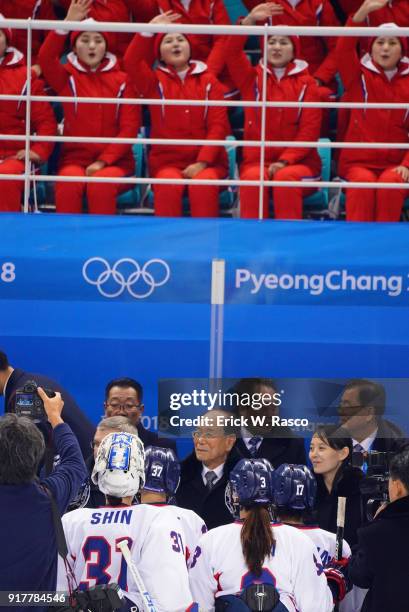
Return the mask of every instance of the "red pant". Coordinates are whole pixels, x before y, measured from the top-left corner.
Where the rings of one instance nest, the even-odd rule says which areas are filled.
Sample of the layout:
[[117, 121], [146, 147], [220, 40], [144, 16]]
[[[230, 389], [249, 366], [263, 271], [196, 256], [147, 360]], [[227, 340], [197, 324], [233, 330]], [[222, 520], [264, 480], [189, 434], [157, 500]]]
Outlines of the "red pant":
[[[194, 179], [207, 179], [211, 180], [222, 179], [226, 177], [226, 170], [222, 167], [216, 166], [207, 168], [197, 174], [192, 180], [192, 185], [187, 186], [191, 215], [193, 217], [215, 217], [219, 216], [219, 187], [207, 185], [193, 185]], [[160, 216], [182, 216], [182, 200], [184, 191], [186, 186], [165, 184], [163, 185], [155, 184], [153, 186], [155, 206], [155, 215]], [[182, 171], [177, 167], [162, 167], [156, 174], [154, 178], [170, 178], [179, 179], [183, 178]]]
[[[409, 196], [409, 191], [404, 189], [367, 189], [355, 188], [357, 189], [346, 189], [346, 219], [350, 221], [399, 221], [404, 200], [406, 196]], [[353, 166], [348, 169], [344, 175], [347, 180], [353, 182], [374, 182], [403, 183], [402, 177], [391, 168], [384, 170], [375, 170], [357, 166]]]
[[[0, 211], [5, 212], [21, 212], [21, 199], [24, 188], [24, 180], [2, 180], [0, 183], [1, 196], [0, 201]], [[0, 162], [0, 174], [23, 174], [25, 167], [25, 162], [14, 159], [7, 159], [4, 161]]]
[[[273, 187], [274, 215], [276, 219], [302, 219], [303, 197], [316, 191], [311, 188], [300, 187]], [[243, 218], [259, 218], [259, 188], [242, 186], [240, 189], [240, 216]], [[274, 180], [287, 181], [297, 181], [303, 178], [311, 180], [313, 177], [311, 169], [304, 165], [298, 164], [287, 166], [276, 172], [274, 176]], [[255, 180], [260, 179], [260, 164], [246, 164], [241, 167], [240, 178], [243, 180]], [[264, 188], [263, 201], [263, 218], [268, 218], [268, 188]], [[268, 181], [268, 175], [267, 173], [269, 164], [266, 164], [264, 172], [264, 179]]]
[[[128, 189], [127, 185], [111, 183], [103, 183], [65, 182], [57, 182], [55, 190], [56, 194], [56, 209], [58, 213], [81, 213], [83, 208], [82, 201], [84, 193], [86, 194], [88, 203], [88, 211], [92, 214], [116, 214], [116, 198], [119, 193]], [[125, 171], [116, 166], [108, 166], [92, 175], [95, 177], [122, 177], [126, 176]], [[78, 165], [71, 164], [62, 167], [59, 172], [59, 176], [85, 176], [85, 168]]]

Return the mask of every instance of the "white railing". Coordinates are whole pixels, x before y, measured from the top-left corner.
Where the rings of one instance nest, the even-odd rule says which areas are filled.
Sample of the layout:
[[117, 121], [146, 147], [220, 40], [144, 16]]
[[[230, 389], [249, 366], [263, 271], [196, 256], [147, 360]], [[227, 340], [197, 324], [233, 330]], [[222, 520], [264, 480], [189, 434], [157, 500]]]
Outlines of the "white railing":
[[[195, 185], [217, 185], [222, 187], [259, 186], [259, 217], [262, 218], [263, 202], [263, 187], [277, 186], [294, 187], [299, 186], [317, 188], [340, 187], [339, 181], [273, 181], [264, 179], [264, 162], [265, 148], [271, 146], [317, 148], [318, 142], [266, 141], [266, 108], [351, 108], [408, 109], [408, 103], [316, 102], [267, 102], [266, 97], [267, 70], [263, 70], [263, 99], [259, 101], [235, 101], [231, 100], [207, 101], [206, 106], [247, 107], [262, 108], [260, 140], [228, 140], [228, 147], [259, 146], [261, 150], [260, 167], [260, 179], [251, 181], [236, 179], [215, 180], [195, 179]], [[26, 95], [0, 95], [0, 100], [26, 101], [26, 135], [0, 135], [0, 140], [25, 142], [25, 171], [22, 175], [8, 174], [0, 175], [0, 180], [24, 180], [24, 213], [29, 211], [30, 184], [38, 182], [64, 182], [109, 183], [136, 185], [168, 184], [191, 185], [191, 179], [159, 179], [140, 177], [79, 177], [30, 174], [29, 156], [30, 142], [44, 142], [113, 143], [113, 138], [51, 136], [43, 137], [30, 134], [31, 103], [36, 101], [73, 102], [75, 98], [66, 96], [31, 96], [31, 74], [28, 70]], [[162, 33], [167, 32], [220, 35], [264, 36], [264, 43], [271, 34], [306, 36], [349, 36], [370, 37], [391, 34], [390, 28], [357, 27], [351, 28], [333, 27], [253, 26], [229, 26], [170, 24], [164, 25], [150, 24], [97, 22], [87, 22], [86, 31], [123, 32], [133, 33], [142, 32]], [[32, 32], [36, 30], [80, 30], [83, 26], [80, 22], [0, 19], [0, 28], [27, 29], [27, 66], [32, 66]], [[91, 104], [117, 104], [202, 106], [204, 101], [192, 100], [164, 100], [141, 98], [107, 98], [75, 97], [76, 102]], [[181, 146], [189, 146], [203, 142], [190, 139], [152, 139], [136, 138], [114, 138], [117, 144], [169, 144]], [[409, 189], [409, 184], [356, 182], [348, 184], [348, 188], [360, 189], [365, 188]], [[363, 143], [320, 141], [318, 147], [331, 149], [348, 148], [362, 148]], [[409, 143], [378, 143], [364, 143], [365, 149], [380, 148], [409, 149]], [[409, 26], [394, 30], [394, 35], [409, 37]], [[206, 140], [206, 144], [226, 147], [226, 141], [216, 140]], [[266, 66], [267, 44], [264, 45], [264, 66]]]

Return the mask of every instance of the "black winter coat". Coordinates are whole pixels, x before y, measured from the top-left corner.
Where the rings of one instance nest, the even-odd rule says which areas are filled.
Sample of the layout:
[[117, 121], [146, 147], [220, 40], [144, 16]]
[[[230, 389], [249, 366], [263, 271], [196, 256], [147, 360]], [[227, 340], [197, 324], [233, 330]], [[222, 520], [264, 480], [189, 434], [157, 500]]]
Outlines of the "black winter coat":
[[316, 475], [317, 482], [318, 486], [315, 513], [315, 520], [319, 527], [336, 534], [336, 528], [338, 497], [342, 496], [347, 498], [346, 503], [344, 538], [350, 546], [356, 544], [357, 540], [357, 529], [365, 523], [365, 510], [359, 488], [359, 484], [363, 477], [363, 473], [360, 469], [347, 466], [339, 470], [335, 478], [331, 493], [329, 493], [321, 475]]
[[362, 608], [362, 612], [409, 612], [409, 563], [408, 559], [409, 541], [409, 495], [390, 503], [371, 524], [359, 529], [358, 536], [358, 546], [351, 559], [348, 568], [349, 575], [355, 585], [369, 589]]
[[225, 491], [229, 473], [242, 457], [233, 449], [229, 454], [226, 461], [221, 479], [217, 482], [212, 490], [208, 491], [203, 483], [202, 474], [203, 465], [196, 457], [194, 452], [189, 455], [181, 464], [181, 481], [178, 489], [176, 493], [176, 501], [178, 506], [192, 510], [198, 514], [204, 521], [208, 529], [233, 522], [234, 518], [230, 513], [225, 503]]

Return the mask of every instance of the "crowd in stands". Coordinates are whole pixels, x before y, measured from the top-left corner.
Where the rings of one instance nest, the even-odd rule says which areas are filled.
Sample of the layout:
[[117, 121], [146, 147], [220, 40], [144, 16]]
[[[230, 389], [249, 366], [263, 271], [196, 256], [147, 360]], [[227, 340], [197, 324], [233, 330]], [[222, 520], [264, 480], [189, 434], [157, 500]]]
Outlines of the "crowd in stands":
[[[142, 127], [152, 139], [197, 139], [198, 145], [151, 145], [146, 156], [145, 176], [157, 179], [189, 179], [192, 185], [152, 184], [154, 211], [157, 216], [181, 216], [184, 209], [184, 194], [188, 195], [190, 214], [196, 217], [218, 217], [220, 186], [194, 184], [195, 180], [229, 178], [229, 165], [225, 146], [206, 145], [206, 140], [224, 140], [233, 133], [237, 139], [260, 140], [264, 123], [261, 108], [246, 106], [243, 110], [207, 105], [207, 101], [235, 99], [258, 102], [264, 98], [273, 102], [322, 102], [405, 103], [409, 100], [409, 64], [407, 39], [396, 35], [395, 26], [409, 26], [409, 3], [405, 0], [279, 0], [262, 4], [255, 0], [243, 1], [249, 13], [238, 20], [241, 25], [341, 26], [386, 26], [391, 35], [376, 37], [326, 37], [269, 35], [265, 51], [262, 36], [259, 41], [236, 35], [193, 35], [174, 32], [156, 35], [146, 32], [136, 34], [87, 31], [86, 20], [164, 24], [228, 24], [232, 22], [223, 0], [20, 0], [0, 0], [0, 14], [7, 19], [56, 19], [85, 22], [82, 31], [50, 31], [32, 30], [31, 94], [73, 96], [73, 102], [55, 103], [32, 101], [30, 133], [51, 138], [49, 142], [31, 142], [28, 155], [30, 172], [46, 167], [46, 173], [69, 177], [97, 177], [122, 178], [135, 176], [135, 160], [131, 144], [114, 143], [115, 138], [135, 138]], [[333, 140], [363, 143], [362, 148], [342, 148], [333, 158], [332, 176], [347, 182], [380, 182], [403, 186], [390, 188], [345, 188], [345, 219], [353, 221], [399, 221], [408, 191], [404, 184], [409, 182], [409, 150], [395, 147], [365, 148], [364, 143], [408, 143], [409, 113], [405, 108], [370, 108], [338, 109], [334, 112], [310, 107], [269, 107], [265, 117], [265, 141], [290, 141], [294, 146], [265, 146], [263, 158], [260, 147], [242, 147], [237, 156], [240, 180], [320, 181], [322, 161], [317, 148], [295, 146], [297, 142], [315, 141], [328, 136]], [[69, 181], [56, 181], [54, 197], [57, 213], [81, 213], [85, 202], [89, 213], [116, 214], [118, 196], [130, 188], [122, 182]], [[19, 96], [27, 92], [26, 30], [0, 29], [0, 93]], [[273, 216], [277, 219], [302, 219], [304, 198], [317, 190], [300, 185], [296, 187], [272, 187]], [[26, 132], [26, 104], [22, 101], [0, 101], [0, 133], [24, 136]], [[0, 142], [0, 174], [23, 174], [26, 167], [26, 148], [23, 140]], [[1, 211], [20, 211], [24, 180], [2, 180]], [[259, 187], [241, 186], [238, 191], [241, 218], [259, 217]], [[101, 98], [128, 98], [203, 101], [201, 106], [153, 104], [143, 111], [141, 104], [100, 104]], [[105, 142], [65, 142], [54, 147], [53, 137], [57, 132], [67, 137], [104, 138]], [[271, 215], [270, 189], [263, 188], [263, 218]], [[81, 97], [97, 98], [95, 103], [80, 102]], [[261, 52], [250, 53], [255, 41]], [[266, 70], [266, 89], [263, 93], [263, 78]]]

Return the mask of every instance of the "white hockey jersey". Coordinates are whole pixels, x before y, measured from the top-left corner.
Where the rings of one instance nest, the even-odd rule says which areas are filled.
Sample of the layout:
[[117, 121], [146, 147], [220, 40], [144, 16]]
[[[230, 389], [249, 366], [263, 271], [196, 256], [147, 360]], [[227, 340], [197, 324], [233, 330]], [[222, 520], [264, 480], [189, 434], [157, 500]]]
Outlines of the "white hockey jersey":
[[264, 583], [274, 584], [280, 595], [280, 599], [290, 612], [331, 612], [333, 608], [333, 601], [315, 546], [307, 536], [292, 527], [278, 523], [272, 524], [273, 532], [276, 543], [271, 557], [264, 560], [262, 576], [257, 578], [248, 570], [243, 556], [240, 538], [242, 523], [238, 521], [211, 530], [201, 538], [192, 560], [189, 573], [192, 594], [200, 609], [214, 611], [214, 598], [221, 595], [236, 594], [251, 584]]
[[185, 547], [185, 553], [186, 563], [189, 568], [195, 550], [202, 535], [208, 531], [205, 523], [201, 517], [191, 510], [173, 505], [161, 504], [152, 504], [154, 507], [161, 508], [165, 516], [171, 515], [179, 522], [184, 534], [183, 540]]
[[[139, 606], [141, 602], [136, 585], [118, 546], [121, 540], [126, 539], [135, 563], [158, 612], [176, 612], [188, 610], [193, 603], [190, 591], [184, 552], [183, 534], [178, 519], [171, 513], [161, 514], [162, 509], [147, 505], [127, 506], [78, 509], [63, 516], [62, 521], [69, 551], [68, 558], [77, 582], [81, 589], [86, 589], [102, 583], [116, 582], [127, 593], [127, 597]], [[59, 560], [57, 590], [68, 591], [65, 572], [64, 563]]]
[[[335, 556], [336, 542], [336, 535], [332, 533], [315, 526], [311, 526], [295, 525], [300, 530], [312, 540], [316, 546], [324, 568], [328, 565], [331, 560]], [[367, 590], [354, 586], [350, 592], [346, 596], [339, 606], [340, 612], [360, 612]], [[348, 558], [351, 556], [351, 550], [349, 544], [343, 539], [342, 556]]]

